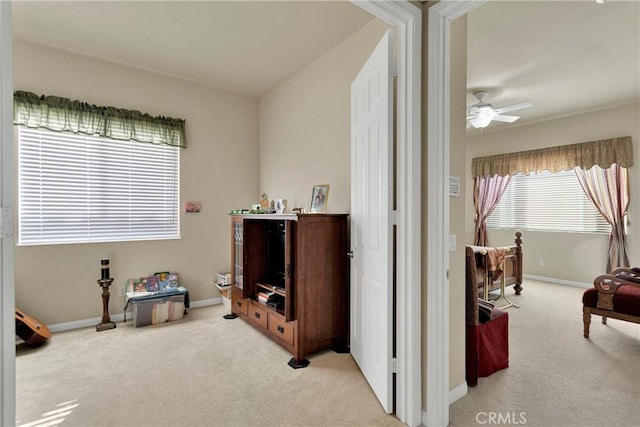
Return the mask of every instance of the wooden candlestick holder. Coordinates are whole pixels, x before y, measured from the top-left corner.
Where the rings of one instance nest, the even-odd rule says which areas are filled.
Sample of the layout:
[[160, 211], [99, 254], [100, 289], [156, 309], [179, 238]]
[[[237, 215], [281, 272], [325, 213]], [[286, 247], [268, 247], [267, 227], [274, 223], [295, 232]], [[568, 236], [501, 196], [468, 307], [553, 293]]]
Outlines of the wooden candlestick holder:
[[102, 331], [111, 329], [116, 328], [116, 323], [111, 321], [109, 313], [109, 301], [110, 295], [109, 288], [112, 283], [114, 279], [112, 278], [108, 278], [104, 279], [99, 279], [97, 282], [102, 289], [102, 298], [103, 312], [102, 319], [100, 324], [96, 325], [96, 331]]

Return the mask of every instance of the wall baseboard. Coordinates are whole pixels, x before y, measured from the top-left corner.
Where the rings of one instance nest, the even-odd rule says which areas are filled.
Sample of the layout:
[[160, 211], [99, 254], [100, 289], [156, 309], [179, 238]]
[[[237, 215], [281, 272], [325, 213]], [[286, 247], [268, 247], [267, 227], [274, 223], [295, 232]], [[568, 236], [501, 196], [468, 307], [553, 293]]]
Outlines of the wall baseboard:
[[[101, 322], [102, 318], [101, 316], [97, 317], [62, 323], [47, 325], [49, 329], [52, 333], [61, 332], [70, 330], [96, 326]], [[196, 301], [190, 303], [190, 308], [196, 308], [219, 304], [222, 304], [222, 298], [215, 298]], [[114, 322], [122, 322], [124, 319], [124, 313], [110, 314], [110, 319]], [[132, 321], [130, 316], [128, 316], [128, 321]]]
[[551, 283], [570, 286], [584, 288], [590, 288], [593, 286], [591, 283], [587, 283], [567, 280], [548, 277], [529, 274], [523, 274], [523, 278], [526, 279], [534, 280]]
[[203, 300], [195, 301], [190, 303], [190, 308], [196, 308], [208, 306], [213, 305], [222, 304], [222, 299], [220, 296], [219, 298], [215, 298]]
[[[449, 395], [448, 397], [449, 401], [449, 405], [450, 405], [461, 398], [468, 394], [468, 387], [466, 381], [449, 391]], [[422, 420], [421, 422], [423, 426], [427, 426], [427, 412], [423, 410], [422, 413]]]
[[466, 381], [449, 391], [449, 404], [451, 404], [468, 394], [468, 387]]

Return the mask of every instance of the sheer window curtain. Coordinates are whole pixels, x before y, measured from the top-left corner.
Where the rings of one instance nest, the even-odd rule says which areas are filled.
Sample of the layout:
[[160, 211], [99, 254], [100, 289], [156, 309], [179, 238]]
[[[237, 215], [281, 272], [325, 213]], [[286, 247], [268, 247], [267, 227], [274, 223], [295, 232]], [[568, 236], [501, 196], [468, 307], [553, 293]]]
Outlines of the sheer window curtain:
[[510, 181], [510, 175], [500, 176], [496, 174], [492, 176], [488, 175], [483, 176], [476, 176], [474, 179], [474, 195], [475, 217], [475, 233], [474, 244], [478, 246], [489, 246], [486, 224], [486, 219], [491, 214], [502, 197]]
[[577, 177], [586, 194], [598, 210], [612, 227], [609, 239], [609, 250], [606, 271], [610, 272], [617, 267], [623, 266], [628, 267], [629, 263], [625, 224], [629, 200], [628, 174], [626, 168], [614, 163], [605, 169], [596, 165], [586, 170], [579, 167], [574, 168]]

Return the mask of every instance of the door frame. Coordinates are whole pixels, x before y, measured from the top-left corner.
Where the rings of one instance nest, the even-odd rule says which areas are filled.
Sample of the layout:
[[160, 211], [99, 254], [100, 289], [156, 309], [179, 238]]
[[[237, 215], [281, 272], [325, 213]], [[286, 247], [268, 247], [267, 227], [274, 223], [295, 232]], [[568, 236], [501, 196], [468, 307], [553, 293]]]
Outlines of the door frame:
[[450, 168], [450, 85], [451, 81], [450, 64], [450, 25], [453, 20], [466, 14], [485, 3], [487, 0], [466, 1], [442, 0], [428, 9], [428, 81], [427, 112], [428, 128], [427, 143], [429, 176], [427, 194], [427, 233], [429, 237], [427, 244], [427, 331], [427, 411], [425, 425], [430, 426], [445, 426], [449, 424], [449, 316], [450, 312], [449, 291], [449, 259], [448, 242], [450, 210], [448, 180]]
[[406, 0], [400, 1], [350, 0], [357, 5], [395, 28], [397, 73], [396, 104], [396, 137], [397, 149], [396, 172], [397, 185], [396, 196], [397, 224], [396, 253], [396, 358], [397, 362], [396, 383], [396, 416], [408, 426], [420, 426], [422, 419], [422, 389], [421, 282], [421, 167], [422, 37], [422, 10]]
[[[421, 422], [421, 270], [421, 120], [421, 81], [422, 11], [406, 0], [395, 2], [381, 2], [373, 0], [359, 1], [352, 2], [396, 28], [398, 72], [397, 79], [397, 165], [398, 177], [397, 208], [398, 212], [397, 239], [397, 308], [401, 308], [397, 321], [397, 351], [398, 371], [396, 375], [397, 399], [396, 414], [399, 419], [410, 426], [418, 426]], [[12, 62], [11, 58], [12, 40], [11, 2], [0, 2], [0, 98], [2, 102], [0, 109], [1, 121], [0, 126], [2, 161], [1, 179], [2, 189], [2, 205], [12, 207], [13, 177], [12, 153], [13, 147], [12, 132]], [[2, 392], [0, 399], [3, 426], [15, 423], [15, 383], [14, 292], [13, 268], [11, 263], [0, 260], [2, 280], [0, 290], [2, 299], [1, 312], [2, 324], [0, 345]], [[13, 239], [2, 239], [2, 257], [13, 259]]]
[[13, 197], [14, 168], [13, 161], [13, 92], [12, 69], [12, 13], [11, 2], [1, 1], [0, 6], [0, 189], [0, 205], [3, 209], [0, 213], [1, 228], [0, 233], [0, 315], [2, 326], [0, 332], [1, 337], [0, 344], [0, 425], [15, 425], [15, 291], [14, 282], [14, 250], [13, 223], [12, 219], [14, 202]]

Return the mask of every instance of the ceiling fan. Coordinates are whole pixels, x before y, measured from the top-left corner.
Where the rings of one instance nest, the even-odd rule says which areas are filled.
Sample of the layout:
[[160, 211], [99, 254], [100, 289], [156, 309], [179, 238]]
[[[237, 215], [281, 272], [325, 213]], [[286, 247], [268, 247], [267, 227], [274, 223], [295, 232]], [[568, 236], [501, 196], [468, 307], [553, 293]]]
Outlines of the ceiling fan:
[[503, 113], [514, 111], [526, 108], [533, 107], [532, 103], [527, 101], [514, 104], [505, 107], [494, 109], [490, 103], [483, 102], [484, 98], [488, 95], [488, 91], [479, 91], [472, 94], [477, 98], [479, 102], [467, 108], [467, 128], [472, 127], [482, 129], [488, 126], [493, 120], [503, 122], [512, 123], [519, 119], [519, 116], [505, 115]]

